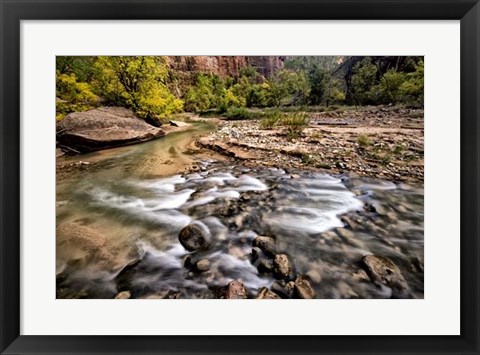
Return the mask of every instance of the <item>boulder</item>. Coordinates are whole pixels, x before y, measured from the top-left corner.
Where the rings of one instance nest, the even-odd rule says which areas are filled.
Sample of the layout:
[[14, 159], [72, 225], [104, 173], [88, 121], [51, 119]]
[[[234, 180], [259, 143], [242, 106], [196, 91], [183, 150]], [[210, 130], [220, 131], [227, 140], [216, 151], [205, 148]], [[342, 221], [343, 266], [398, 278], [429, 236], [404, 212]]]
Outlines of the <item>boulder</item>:
[[259, 299], [281, 299], [281, 297], [274, 292], [265, 287], [264, 287], [260, 289], [256, 297], [254, 298]]
[[61, 150], [68, 153], [83, 153], [102, 149], [133, 144], [147, 141], [161, 137], [165, 135], [164, 131], [147, 123], [143, 120], [135, 116], [133, 112], [124, 108], [114, 107], [103, 107], [87, 111], [70, 113], [61, 120], [57, 122], [56, 132], [56, 139]]
[[290, 260], [289, 260], [287, 255], [283, 254], [279, 254], [275, 256], [273, 263], [274, 272], [276, 276], [280, 278], [285, 279], [290, 275], [291, 269], [291, 265]]
[[265, 236], [259, 236], [254, 239], [252, 243], [253, 247], [256, 247], [262, 250], [266, 255], [273, 256], [275, 253], [275, 237]]
[[305, 299], [311, 299], [315, 297], [315, 293], [308, 280], [305, 276], [301, 275], [299, 275], [296, 279], [294, 285], [294, 295], [296, 298]]
[[362, 258], [362, 265], [370, 278], [374, 283], [383, 284], [395, 290], [401, 291], [407, 289], [408, 286], [404, 277], [397, 265], [390, 259], [388, 257], [372, 255], [367, 255]]
[[247, 298], [247, 291], [242, 283], [236, 280], [232, 280], [227, 286], [224, 294], [224, 298], [227, 299], [243, 299]]
[[189, 224], [180, 231], [179, 236], [179, 240], [182, 245], [186, 250], [190, 251], [203, 250], [208, 248], [209, 244], [209, 235], [207, 231], [199, 225], [195, 224]]

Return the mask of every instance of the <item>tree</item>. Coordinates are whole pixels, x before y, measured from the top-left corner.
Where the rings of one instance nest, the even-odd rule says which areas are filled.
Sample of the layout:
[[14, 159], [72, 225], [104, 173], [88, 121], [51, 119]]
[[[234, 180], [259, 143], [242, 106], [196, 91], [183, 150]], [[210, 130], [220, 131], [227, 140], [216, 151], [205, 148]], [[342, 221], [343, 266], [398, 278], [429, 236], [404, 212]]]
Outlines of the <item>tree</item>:
[[356, 64], [354, 68], [354, 73], [351, 80], [351, 89], [352, 95], [356, 105], [364, 105], [370, 103], [375, 103], [376, 99], [376, 93], [374, 88], [376, 84], [377, 68], [371, 61], [368, 56], [361, 61]]
[[418, 106], [423, 106], [424, 98], [424, 63], [421, 59], [415, 66], [415, 71], [406, 74], [406, 81], [403, 82], [399, 89], [400, 93], [402, 96], [403, 101]]
[[149, 121], [155, 121], [159, 118], [164, 117], [176, 112], [180, 112], [183, 108], [183, 102], [170, 93], [166, 85], [168, 74], [168, 70], [162, 57], [140, 56], [119, 56], [117, 57], [99, 57], [95, 63], [98, 74], [95, 80], [96, 88], [109, 103], [130, 108], [134, 110], [137, 115]]
[[401, 98], [401, 92], [400, 88], [407, 78], [407, 74], [399, 72], [395, 69], [390, 69], [381, 77], [379, 85], [379, 93], [381, 96], [383, 102], [388, 103], [396, 104]]
[[288, 70], [281, 70], [273, 77], [270, 83], [270, 100], [272, 104], [278, 107], [285, 103], [286, 98], [290, 99], [289, 104], [298, 105], [302, 105], [306, 103], [310, 91], [310, 87], [304, 72], [296, 72]]

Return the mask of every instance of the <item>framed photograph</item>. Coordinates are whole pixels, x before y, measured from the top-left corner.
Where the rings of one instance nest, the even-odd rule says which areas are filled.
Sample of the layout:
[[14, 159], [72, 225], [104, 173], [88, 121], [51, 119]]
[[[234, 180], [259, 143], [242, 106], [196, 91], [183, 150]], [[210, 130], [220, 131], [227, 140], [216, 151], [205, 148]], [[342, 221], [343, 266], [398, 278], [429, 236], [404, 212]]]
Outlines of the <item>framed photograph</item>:
[[211, 354], [383, 354], [404, 353], [479, 354], [478, 171], [480, 6], [476, 0], [390, 1], [156, 1], [0, 1], [1, 7], [1, 247], [0, 350], [2, 354]]

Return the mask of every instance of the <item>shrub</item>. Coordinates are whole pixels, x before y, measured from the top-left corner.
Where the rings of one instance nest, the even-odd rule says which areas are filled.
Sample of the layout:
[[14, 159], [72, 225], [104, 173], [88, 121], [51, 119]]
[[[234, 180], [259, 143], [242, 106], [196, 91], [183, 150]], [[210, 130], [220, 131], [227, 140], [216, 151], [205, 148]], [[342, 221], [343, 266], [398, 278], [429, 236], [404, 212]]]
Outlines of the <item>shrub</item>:
[[246, 120], [251, 119], [253, 118], [253, 114], [245, 108], [243, 107], [230, 107], [224, 114], [227, 120]]
[[366, 147], [371, 145], [372, 143], [368, 136], [364, 134], [360, 134], [357, 138], [357, 143], [362, 147]]
[[309, 123], [309, 119], [308, 115], [304, 112], [298, 112], [287, 116], [283, 118], [281, 123], [285, 128], [285, 133], [289, 139], [295, 139], [301, 136], [304, 129]]
[[268, 111], [263, 113], [263, 117], [260, 123], [260, 128], [263, 129], [271, 129], [278, 124], [282, 117], [282, 114], [278, 111]]

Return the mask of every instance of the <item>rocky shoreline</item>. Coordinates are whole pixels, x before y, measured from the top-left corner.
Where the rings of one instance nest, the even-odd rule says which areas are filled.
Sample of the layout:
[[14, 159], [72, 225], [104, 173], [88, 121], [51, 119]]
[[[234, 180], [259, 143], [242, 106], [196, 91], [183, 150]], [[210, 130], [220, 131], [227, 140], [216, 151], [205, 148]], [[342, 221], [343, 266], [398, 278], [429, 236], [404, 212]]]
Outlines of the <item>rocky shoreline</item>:
[[214, 119], [218, 126], [218, 130], [196, 141], [198, 148], [209, 149], [249, 166], [260, 166], [309, 170], [319, 170], [327, 173], [387, 179], [396, 182], [408, 182], [423, 183], [424, 173], [424, 143], [423, 110], [391, 107], [364, 107], [356, 109], [350, 109], [327, 112], [309, 113], [310, 122], [298, 139], [289, 140], [281, 128], [261, 129], [260, 120], [242, 120], [230, 121], [222, 119]]

